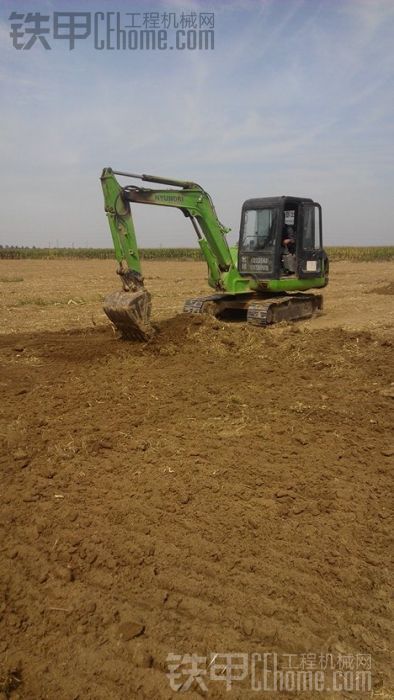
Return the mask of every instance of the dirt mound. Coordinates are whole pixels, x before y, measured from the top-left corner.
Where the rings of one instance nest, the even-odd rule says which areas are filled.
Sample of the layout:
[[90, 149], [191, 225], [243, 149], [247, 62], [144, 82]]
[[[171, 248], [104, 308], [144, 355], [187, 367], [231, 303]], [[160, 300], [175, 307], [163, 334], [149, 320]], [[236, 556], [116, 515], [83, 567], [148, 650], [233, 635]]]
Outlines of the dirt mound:
[[369, 289], [369, 293], [385, 295], [394, 295], [394, 282], [391, 282], [383, 286], [379, 286], [370, 290]]
[[[86, 331], [1, 336], [0, 343], [2, 402], [1, 521], [3, 529], [1, 646], [3, 693], [12, 698], [106, 698], [172, 698], [166, 673], [168, 653], [208, 655], [212, 652], [303, 654], [372, 654], [374, 683], [389, 688], [390, 585], [392, 578], [387, 562], [390, 537], [390, 466], [394, 450], [391, 436], [392, 344], [367, 332], [351, 333], [336, 329], [316, 331], [295, 325], [266, 330], [183, 315], [158, 323], [156, 337], [147, 344], [119, 342], [109, 326]], [[224, 682], [209, 683], [210, 697], [228, 697]], [[250, 679], [236, 685], [233, 697], [250, 687]]]

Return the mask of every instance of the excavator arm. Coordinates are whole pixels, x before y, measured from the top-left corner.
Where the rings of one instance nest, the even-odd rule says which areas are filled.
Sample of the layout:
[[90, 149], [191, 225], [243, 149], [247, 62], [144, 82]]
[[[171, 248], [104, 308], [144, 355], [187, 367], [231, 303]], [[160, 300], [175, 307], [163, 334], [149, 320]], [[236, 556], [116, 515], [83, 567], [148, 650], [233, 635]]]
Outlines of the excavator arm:
[[[102, 173], [101, 179], [106, 211], [112, 236], [116, 257], [119, 263], [118, 272], [122, 279], [123, 291], [113, 293], [106, 299], [104, 309], [108, 316], [126, 338], [149, 338], [153, 331], [149, 321], [151, 305], [149, 292], [144, 288], [140, 259], [131, 210], [130, 203], [136, 203], [178, 208], [190, 219], [197, 236], [200, 248], [208, 266], [208, 282], [216, 291], [231, 294], [251, 293], [250, 279], [239, 276], [235, 259], [225, 237], [229, 230], [220, 223], [210, 196], [202, 187], [195, 183], [148, 175], [137, 175], [105, 168]], [[140, 179], [147, 182], [170, 185], [172, 189], [153, 189], [131, 185], [122, 187], [116, 179], [116, 175]]]

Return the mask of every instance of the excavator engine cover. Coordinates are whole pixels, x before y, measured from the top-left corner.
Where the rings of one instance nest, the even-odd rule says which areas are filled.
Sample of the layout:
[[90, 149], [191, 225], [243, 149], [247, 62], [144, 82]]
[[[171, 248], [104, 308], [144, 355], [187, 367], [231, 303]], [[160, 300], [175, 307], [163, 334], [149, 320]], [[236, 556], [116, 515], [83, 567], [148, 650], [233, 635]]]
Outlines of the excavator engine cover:
[[154, 332], [153, 326], [150, 324], [151, 304], [151, 295], [147, 290], [142, 287], [135, 291], [126, 291], [122, 290], [111, 293], [104, 299], [104, 310], [109, 319], [120, 332], [122, 337], [128, 340], [133, 339], [143, 341], [148, 340], [153, 336]]

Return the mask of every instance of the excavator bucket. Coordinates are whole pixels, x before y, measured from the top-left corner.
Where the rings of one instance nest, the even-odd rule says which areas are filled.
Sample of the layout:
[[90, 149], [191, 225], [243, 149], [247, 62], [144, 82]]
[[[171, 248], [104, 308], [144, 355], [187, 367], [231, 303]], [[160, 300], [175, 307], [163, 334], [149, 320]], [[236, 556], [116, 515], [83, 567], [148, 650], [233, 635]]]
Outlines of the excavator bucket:
[[151, 304], [151, 294], [145, 289], [141, 287], [135, 291], [130, 290], [128, 291], [121, 290], [110, 294], [104, 299], [104, 310], [109, 319], [120, 332], [123, 339], [144, 341], [148, 340], [154, 335], [154, 329], [150, 322]]

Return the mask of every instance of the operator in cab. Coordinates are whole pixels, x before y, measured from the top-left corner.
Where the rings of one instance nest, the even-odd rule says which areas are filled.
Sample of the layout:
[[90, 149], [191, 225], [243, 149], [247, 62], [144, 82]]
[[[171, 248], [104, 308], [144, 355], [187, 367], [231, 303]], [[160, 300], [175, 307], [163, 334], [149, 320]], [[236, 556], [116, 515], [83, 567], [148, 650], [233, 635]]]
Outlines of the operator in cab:
[[289, 253], [295, 254], [296, 246], [296, 241], [295, 232], [292, 226], [285, 226], [282, 233], [282, 246], [288, 249]]
[[285, 225], [282, 232], [282, 253], [281, 260], [283, 272], [286, 276], [294, 274], [296, 270], [296, 235], [293, 227]]

